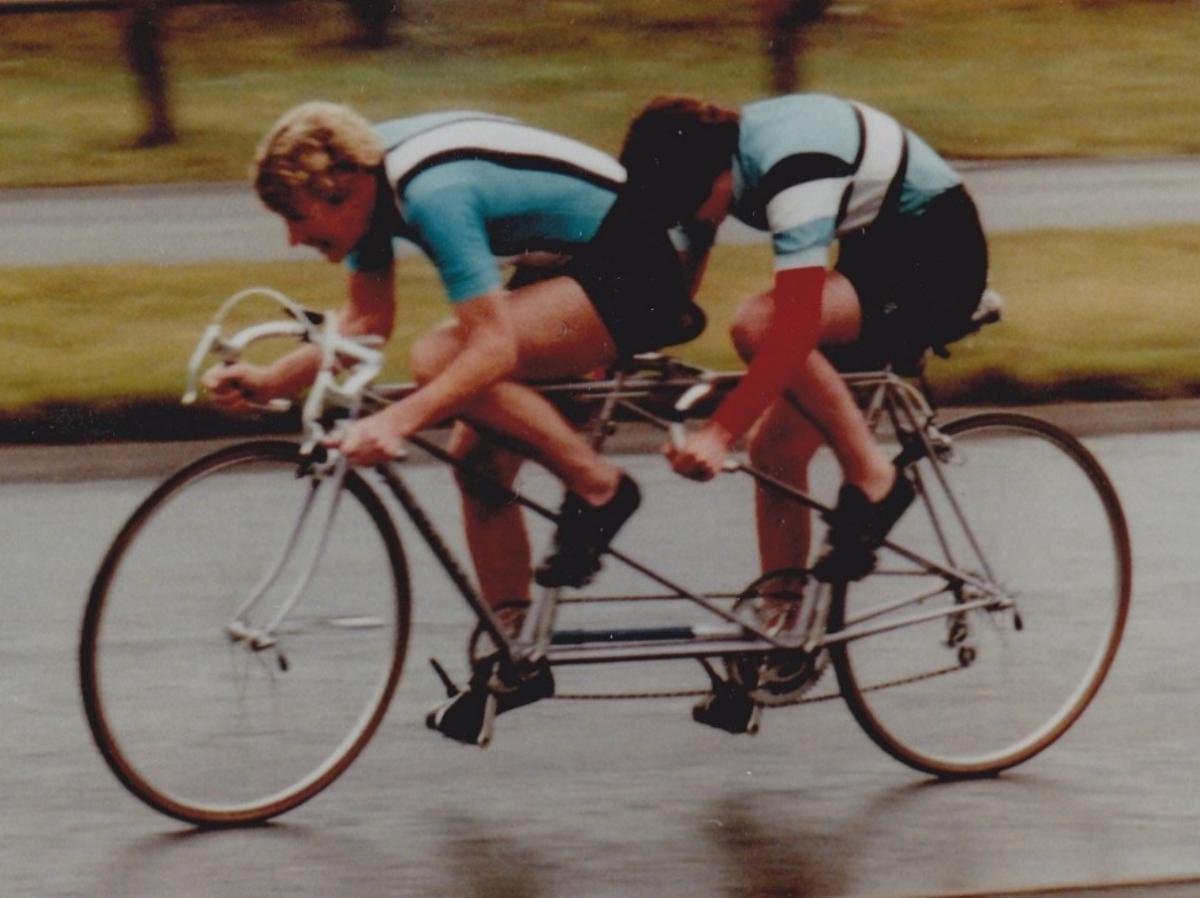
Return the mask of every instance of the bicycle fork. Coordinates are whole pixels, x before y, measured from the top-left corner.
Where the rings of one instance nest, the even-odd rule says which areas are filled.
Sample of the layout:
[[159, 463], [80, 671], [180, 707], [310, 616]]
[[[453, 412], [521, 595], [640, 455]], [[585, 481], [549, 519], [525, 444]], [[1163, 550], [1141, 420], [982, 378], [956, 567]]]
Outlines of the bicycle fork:
[[[288, 657], [278, 645], [278, 631], [283, 622], [294, 609], [311, 582], [325, 550], [340, 501], [347, 464], [340, 456], [329, 468], [323, 469], [315, 464], [301, 474], [309, 479], [309, 484], [293, 525], [281, 550], [230, 620], [224, 629], [231, 642], [246, 644], [254, 653], [274, 648], [280, 669], [285, 672], [288, 668]], [[252, 613], [278, 581], [300, 545], [307, 525], [315, 512], [318, 497], [322, 489], [334, 491], [320, 522], [317, 539], [308, 557], [304, 559], [296, 580], [265, 626], [256, 626], [251, 623]]]

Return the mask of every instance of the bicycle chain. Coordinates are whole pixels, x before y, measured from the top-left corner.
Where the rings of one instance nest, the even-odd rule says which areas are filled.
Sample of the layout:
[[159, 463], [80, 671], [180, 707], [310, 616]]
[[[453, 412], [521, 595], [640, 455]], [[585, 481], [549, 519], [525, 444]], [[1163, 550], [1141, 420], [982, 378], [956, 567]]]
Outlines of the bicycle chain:
[[[622, 693], [572, 693], [556, 694], [553, 698], [561, 700], [620, 700], [685, 698], [700, 697], [710, 694], [711, 690], [678, 690], [673, 691]], [[860, 690], [868, 693], [910, 684], [934, 678], [961, 670], [961, 665], [954, 665], [940, 669], [874, 685]], [[841, 697], [839, 692], [812, 697], [801, 697], [794, 700], [770, 706], [776, 708], [829, 701]], [[811, 687], [819, 680], [825, 669], [823, 664], [821, 670], [807, 686]]]

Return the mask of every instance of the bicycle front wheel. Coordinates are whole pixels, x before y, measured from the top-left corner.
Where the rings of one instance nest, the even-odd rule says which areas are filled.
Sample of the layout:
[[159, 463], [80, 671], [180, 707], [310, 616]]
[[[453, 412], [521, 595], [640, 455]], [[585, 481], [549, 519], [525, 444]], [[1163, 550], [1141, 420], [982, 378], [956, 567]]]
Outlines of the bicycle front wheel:
[[1017, 413], [972, 414], [943, 426], [931, 459], [926, 452], [911, 467], [921, 494], [888, 539], [916, 557], [881, 550], [879, 571], [862, 581], [835, 586], [830, 623], [833, 660], [845, 700], [867, 734], [889, 754], [913, 768], [946, 778], [990, 775], [1027, 760], [1057, 740], [1090, 704], [1112, 664], [1124, 627], [1130, 599], [1131, 565], [1128, 532], [1116, 493], [1094, 457], [1071, 435], [1041, 420]]
[[255, 441], [215, 452], [171, 476], [145, 500], [118, 534], [93, 583], [84, 618], [80, 650], [81, 683], [86, 714], [97, 745], [116, 776], [138, 798], [167, 815], [205, 827], [258, 823], [293, 808], [324, 789], [348, 767], [378, 727], [401, 673], [409, 627], [408, 576], [398, 536], [378, 496], [355, 471], [348, 471], [342, 481], [308, 474], [295, 444]]

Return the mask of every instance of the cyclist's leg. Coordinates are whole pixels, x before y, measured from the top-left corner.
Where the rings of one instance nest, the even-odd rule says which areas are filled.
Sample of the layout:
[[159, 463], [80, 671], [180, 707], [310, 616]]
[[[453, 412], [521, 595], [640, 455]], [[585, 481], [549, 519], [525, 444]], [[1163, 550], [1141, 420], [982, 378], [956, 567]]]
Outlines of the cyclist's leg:
[[[963, 190], [955, 190], [934, 199], [921, 217], [894, 216], [842, 241], [834, 283], [843, 283], [856, 299], [861, 318], [860, 333], [852, 345], [830, 348], [830, 359], [842, 370], [871, 370], [889, 362], [900, 374], [919, 372], [922, 357], [930, 345], [947, 342], [964, 332], [956, 321], [968, 322], [983, 289], [986, 273], [986, 248], [972, 202]], [[846, 467], [847, 483], [863, 488], [843, 487], [830, 530], [831, 549], [817, 566], [817, 577], [857, 579], [873, 568], [875, 551], [912, 501], [914, 491], [908, 480], [888, 470], [893, 486], [882, 494], [856, 482]]]
[[[462, 410], [463, 417], [507, 435], [529, 446], [536, 458], [564, 482], [570, 490], [592, 504], [599, 505], [611, 498], [621, 475], [618, 469], [593, 450], [563, 416], [535, 390], [516, 381], [541, 381], [576, 377], [614, 362], [617, 349], [581, 287], [573, 279], [558, 277], [525, 286], [508, 294], [518, 346], [518, 367], [513, 380], [497, 383], [479, 392]], [[411, 352], [411, 367], [419, 382], [434, 376], [453, 361], [463, 345], [454, 323], [445, 324], [416, 341]]]
[[[807, 491], [809, 462], [825, 439], [815, 426], [794, 407], [784, 401], [774, 404], [755, 426], [749, 441], [750, 461], [756, 468], [801, 490]], [[810, 549], [811, 537], [810, 514], [807, 507], [788, 498], [777, 491], [760, 487], [755, 492], [755, 506], [760, 558], [763, 571], [806, 567]]]
[[[787, 395], [770, 409], [751, 434], [750, 453], [754, 465], [803, 490], [807, 487], [809, 461], [822, 441], [831, 447], [842, 469], [845, 482], [856, 486], [870, 502], [880, 501], [894, 488], [896, 474], [893, 465], [874, 439], [850, 391], [834, 366], [821, 352], [814, 352], [790, 379]], [[806, 566], [810, 550], [810, 516], [806, 508], [778, 492], [760, 485], [755, 493], [760, 553], [765, 570]], [[862, 314], [853, 286], [838, 272], [830, 272], [822, 298], [821, 341], [823, 345], [852, 343], [860, 334]], [[733, 341], [744, 358], [752, 357], [770, 322], [770, 294], [762, 294], [743, 304], [735, 318]]]
[[[599, 567], [599, 555], [640, 502], [636, 484], [596, 451], [547, 400], [527, 385], [511, 380], [491, 385], [471, 399], [461, 410], [467, 420], [520, 441], [531, 449], [532, 456], [565, 483], [569, 492], [563, 507], [554, 552], [537, 571], [541, 585], [584, 585]], [[617, 350], [611, 336], [578, 282], [558, 276], [511, 291], [508, 298], [518, 345], [517, 379], [533, 381], [576, 377], [614, 362]], [[462, 343], [453, 325], [434, 330], [414, 346], [412, 368], [419, 378], [430, 378], [454, 359]], [[505, 537], [506, 545], [527, 544], [522, 526]], [[493, 552], [473, 555], [477, 567], [488, 568]], [[468, 521], [468, 530], [488, 526], [478, 517]], [[468, 503], [468, 514], [482, 510]]]
[[[799, 441], [806, 438], [805, 430], [815, 426], [834, 452], [843, 471], [845, 481], [859, 487], [872, 502], [886, 495], [894, 480], [894, 470], [889, 460], [876, 443], [850, 391], [836, 369], [822, 353], [815, 352], [792, 374], [784, 401], [801, 412], [789, 419], [780, 414], [782, 421], [791, 420], [798, 430], [795, 439]], [[827, 277], [822, 299], [820, 343], [824, 345], [850, 343], [858, 337], [861, 320], [861, 311], [854, 288], [848, 280], [835, 271]], [[744, 358], [751, 358], [769, 325], [770, 293], [752, 298], [739, 309], [733, 328], [733, 340]], [[780, 463], [789, 450], [787, 438], [775, 435], [770, 442], [779, 448]]]
[[[469, 463], [470, 470], [455, 469], [455, 478], [460, 490], [467, 544], [475, 566], [481, 594], [493, 608], [508, 602], [528, 600], [531, 571], [531, 550], [520, 507], [494, 488], [493, 483], [511, 488], [523, 460], [521, 456], [485, 441], [468, 425], [461, 421], [455, 423], [448, 447], [450, 454]], [[483, 475], [483, 480], [471, 472]]]

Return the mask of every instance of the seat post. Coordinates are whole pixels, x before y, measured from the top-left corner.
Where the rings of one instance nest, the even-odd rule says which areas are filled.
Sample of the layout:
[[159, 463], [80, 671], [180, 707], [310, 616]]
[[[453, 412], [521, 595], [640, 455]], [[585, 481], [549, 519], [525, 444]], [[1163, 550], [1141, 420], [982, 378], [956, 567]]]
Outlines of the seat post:
[[602, 450], [607, 439], [613, 432], [612, 421], [619, 398], [623, 391], [628, 372], [625, 367], [621, 366], [614, 371], [614, 385], [611, 391], [606, 394], [599, 410], [593, 418], [591, 424], [590, 444], [593, 449], [598, 452]]

